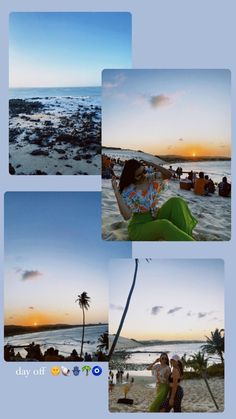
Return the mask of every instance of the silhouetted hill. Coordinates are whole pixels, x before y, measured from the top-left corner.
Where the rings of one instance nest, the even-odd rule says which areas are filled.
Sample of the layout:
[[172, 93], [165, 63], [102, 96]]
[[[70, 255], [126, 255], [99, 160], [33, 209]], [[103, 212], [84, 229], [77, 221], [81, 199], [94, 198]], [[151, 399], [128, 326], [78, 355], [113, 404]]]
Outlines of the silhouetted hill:
[[230, 157], [226, 157], [214, 156], [215, 157], [209, 156], [200, 156], [196, 157], [188, 156], [188, 157], [177, 155], [158, 155], [154, 156], [157, 157], [161, 159], [166, 161], [168, 163], [180, 163], [191, 162], [210, 161], [231, 161], [231, 159]]

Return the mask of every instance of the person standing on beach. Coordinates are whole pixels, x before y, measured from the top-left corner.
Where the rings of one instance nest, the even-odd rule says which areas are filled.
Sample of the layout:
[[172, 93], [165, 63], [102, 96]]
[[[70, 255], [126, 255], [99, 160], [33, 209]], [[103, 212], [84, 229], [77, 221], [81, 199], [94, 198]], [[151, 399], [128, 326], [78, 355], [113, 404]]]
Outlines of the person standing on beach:
[[170, 178], [173, 173], [159, 165], [153, 165], [156, 171], [153, 175], [147, 175], [144, 166], [138, 160], [132, 159], [126, 162], [120, 178], [119, 187], [115, 177], [112, 178], [112, 185], [118, 205], [121, 214], [125, 220], [131, 219], [128, 228], [129, 239], [133, 241], [156, 241], [160, 240], [171, 241], [193, 241], [192, 231], [198, 222], [191, 213], [185, 201], [179, 197], [172, 197], [159, 208], [159, 198], [161, 193], [165, 190], [166, 184], [166, 180]]
[[169, 380], [169, 384], [170, 388], [168, 397], [167, 398], [162, 404], [160, 407], [160, 412], [170, 412], [173, 407], [174, 412], [178, 413], [181, 412], [181, 404], [184, 394], [183, 389], [180, 385], [180, 382], [183, 378], [183, 366], [179, 356], [177, 355], [173, 355], [170, 360], [172, 368], [171, 375], [170, 373]]
[[149, 408], [149, 412], [158, 412], [160, 411], [160, 407], [165, 400], [168, 394], [169, 390], [169, 376], [171, 372], [171, 370], [169, 366], [169, 359], [167, 354], [166, 353], [162, 353], [160, 357], [159, 357], [151, 364], [147, 367], [147, 369], [152, 371], [152, 374], [156, 376], [156, 390], [157, 388], [156, 396]]

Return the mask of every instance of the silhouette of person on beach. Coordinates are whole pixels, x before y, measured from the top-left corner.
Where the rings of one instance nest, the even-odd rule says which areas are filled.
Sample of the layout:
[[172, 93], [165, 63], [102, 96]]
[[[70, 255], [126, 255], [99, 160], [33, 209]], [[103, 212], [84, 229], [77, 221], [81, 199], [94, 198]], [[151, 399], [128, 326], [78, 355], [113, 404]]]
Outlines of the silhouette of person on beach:
[[229, 197], [231, 194], [231, 184], [227, 182], [227, 177], [224, 176], [222, 179], [222, 180], [218, 185], [219, 191], [219, 195], [223, 197]]

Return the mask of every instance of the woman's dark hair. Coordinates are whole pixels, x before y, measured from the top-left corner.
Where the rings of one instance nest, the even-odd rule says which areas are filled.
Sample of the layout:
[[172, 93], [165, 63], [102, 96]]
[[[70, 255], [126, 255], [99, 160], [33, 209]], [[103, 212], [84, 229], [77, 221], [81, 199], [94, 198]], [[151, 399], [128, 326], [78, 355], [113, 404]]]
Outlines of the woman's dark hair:
[[136, 170], [140, 168], [142, 165], [139, 161], [134, 159], [129, 159], [131, 160], [126, 161], [121, 175], [119, 185], [119, 190], [121, 194], [123, 190], [131, 184], [134, 183], [135, 174]]
[[167, 354], [168, 353], [163, 353], [165, 352], [161, 353], [160, 358], [163, 356], [167, 357], [166, 358], [166, 365], [168, 365], [168, 367], [170, 363], [169, 362], [169, 358]]
[[183, 375], [183, 365], [181, 361], [177, 361], [178, 367], [180, 373], [180, 377], [184, 376]]

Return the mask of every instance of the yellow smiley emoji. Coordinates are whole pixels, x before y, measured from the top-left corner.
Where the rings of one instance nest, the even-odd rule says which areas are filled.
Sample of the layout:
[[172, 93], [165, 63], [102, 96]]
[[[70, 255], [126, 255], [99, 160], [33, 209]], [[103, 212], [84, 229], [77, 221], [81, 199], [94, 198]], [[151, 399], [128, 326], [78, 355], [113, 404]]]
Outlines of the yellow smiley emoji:
[[54, 366], [51, 368], [51, 372], [53, 376], [58, 376], [60, 373], [60, 367], [56, 366]]

